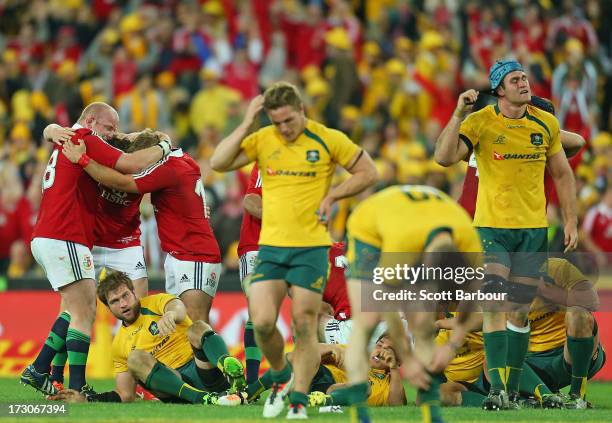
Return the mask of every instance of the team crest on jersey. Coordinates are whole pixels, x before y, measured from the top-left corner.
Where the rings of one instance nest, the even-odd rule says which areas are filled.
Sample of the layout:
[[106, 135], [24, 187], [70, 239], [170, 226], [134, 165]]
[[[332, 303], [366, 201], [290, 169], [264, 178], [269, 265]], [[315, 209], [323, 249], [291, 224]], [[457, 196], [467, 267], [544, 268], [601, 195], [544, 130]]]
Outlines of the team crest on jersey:
[[148, 331], [154, 336], [158, 335], [159, 333], [159, 329], [157, 323], [158, 322], [153, 321], [149, 326]]
[[540, 133], [533, 133], [530, 135], [531, 139], [531, 144], [535, 146], [541, 146], [543, 143], [543, 135]]
[[318, 162], [320, 158], [319, 151], [317, 150], [310, 150], [306, 151], [306, 160], [312, 163]]
[[493, 144], [505, 144], [505, 136], [503, 135], [499, 135], [493, 142]]
[[93, 264], [92, 257], [88, 255], [85, 255], [83, 259], [83, 266], [85, 270], [90, 270], [93, 268]]
[[216, 284], [216, 280], [217, 276], [215, 272], [213, 272], [209, 275], [211, 276], [207, 278], [206, 283], [207, 286], [214, 287]]
[[318, 290], [323, 288], [323, 285], [324, 281], [322, 276], [309, 286], [313, 289], [317, 289]]

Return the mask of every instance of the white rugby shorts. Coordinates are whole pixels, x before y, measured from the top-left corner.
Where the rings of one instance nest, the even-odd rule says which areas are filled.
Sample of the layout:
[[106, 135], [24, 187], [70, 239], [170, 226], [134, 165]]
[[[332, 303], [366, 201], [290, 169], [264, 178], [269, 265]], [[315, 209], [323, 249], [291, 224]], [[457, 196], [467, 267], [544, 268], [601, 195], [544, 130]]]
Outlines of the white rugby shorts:
[[79, 280], [86, 279], [95, 279], [94, 263], [92, 254], [88, 247], [74, 242], [46, 238], [36, 237], [31, 242], [31, 249], [33, 256], [38, 263], [44, 270], [49, 281], [54, 291], [58, 291], [62, 287]]
[[165, 261], [164, 266], [166, 281], [166, 292], [174, 295], [179, 296], [186, 291], [195, 289], [200, 290], [212, 297], [214, 297], [216, 293], [222, 268], [222, 263], [214, 263], [187, 261], [180, 260], [168, 254]]
[[120, 271], [126, 273], [131, 280], [135, 280], [147, 277], [146, 263], [144, 257], [144, 249], [140, 246], [135, 246], [119, 249], [98, 246], [94, 246], [92, 250], [96, 272], [96, 278], [97, 280], [103, 267], [109, 270]]

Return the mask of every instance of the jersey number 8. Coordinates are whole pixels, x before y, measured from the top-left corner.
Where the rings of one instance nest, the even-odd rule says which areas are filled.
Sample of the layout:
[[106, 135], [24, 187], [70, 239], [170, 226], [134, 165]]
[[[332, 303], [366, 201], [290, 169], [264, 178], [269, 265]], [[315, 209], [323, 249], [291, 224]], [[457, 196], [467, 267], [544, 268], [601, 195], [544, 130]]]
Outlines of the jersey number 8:
[[45, 169], [43, 176], [42, 185], [42, 189], [43, 191], [49, 188], [53, 185], [55, 178], [55, 174], [58, 156], [59, 154], [59, 150], [55, 149], [52, 154]]

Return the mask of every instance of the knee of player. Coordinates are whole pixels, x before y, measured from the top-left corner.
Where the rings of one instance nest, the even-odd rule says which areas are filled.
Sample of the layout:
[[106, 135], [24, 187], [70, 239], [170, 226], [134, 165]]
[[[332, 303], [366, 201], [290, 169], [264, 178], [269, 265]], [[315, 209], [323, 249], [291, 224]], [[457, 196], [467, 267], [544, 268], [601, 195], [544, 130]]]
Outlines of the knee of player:
[[127, 360], [128, 370], [133, 373], [139, 373], [143, 371], [148, 368], [151, 368], [154, 364], [155, 360], [153, 356], [149, 353], [143, 350], [135, 349], [128, 354]]
[[213, 331], [210, 325], [202, 320], [197, 320], [192, 324], [188, 330], [188, 337], [192, 345], [199, 347], [201, 342], [202, 337], [206, 332]]
[[263, 314], [263, 313], [256, 316], [251, 315], [251, 320], [253, 324], [253, 328], [256, 333], [260, 336], [270, 336], [276, 327], [276, 323], [277, 317], [270, 314]]
[[581, 335], [583, 336], [588, 335], [592, 332], [594, 325], [594, 318], [591, 312], [577, 307], [572, 307], [566, 312], [565, 320], [567, 331], [569, 336]]

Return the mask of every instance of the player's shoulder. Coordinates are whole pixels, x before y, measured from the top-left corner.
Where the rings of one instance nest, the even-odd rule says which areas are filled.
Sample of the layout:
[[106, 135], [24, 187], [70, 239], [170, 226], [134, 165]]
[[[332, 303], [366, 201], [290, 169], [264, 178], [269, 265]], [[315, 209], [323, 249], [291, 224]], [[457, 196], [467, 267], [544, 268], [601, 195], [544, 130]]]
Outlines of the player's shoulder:
[[560, 127], [557, 118], [552, 114], [546, 111], [532, 105], [527, 105], [527, 110], [528, 118], [534, 119], [538, 120], [549, 128]]
[[319, 139], [332, 142], [345, 140], [349, 138], [345, 133], [337, 129], [331, 128], [326, 126], [319, 122], [309, 119], [304, 132], [308, 136], [312, 138], [319, 138]]
[[463, 122], [470, 124], [476, 124], [487, 120], [494, 117], [498, 114], [496, 111], [496, 106], [492, 104], [485, 106], [478, 110], [469, 114]]

